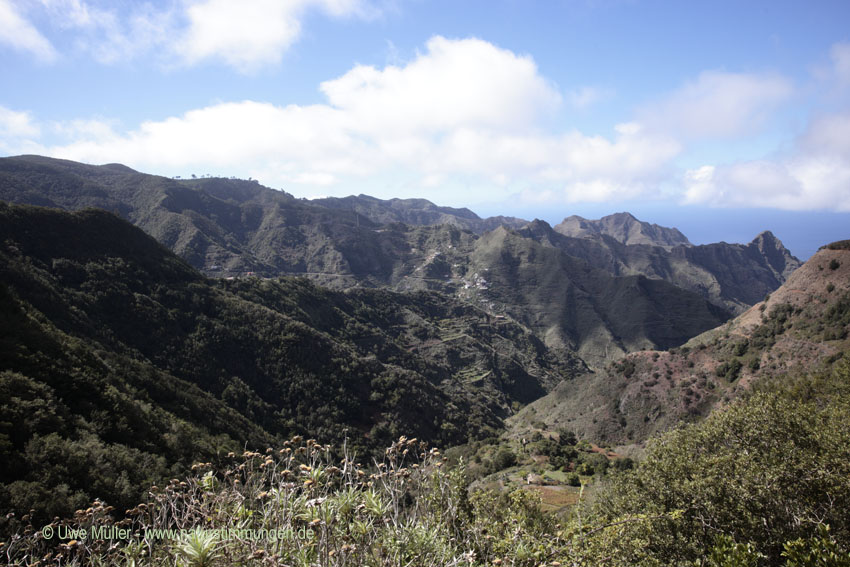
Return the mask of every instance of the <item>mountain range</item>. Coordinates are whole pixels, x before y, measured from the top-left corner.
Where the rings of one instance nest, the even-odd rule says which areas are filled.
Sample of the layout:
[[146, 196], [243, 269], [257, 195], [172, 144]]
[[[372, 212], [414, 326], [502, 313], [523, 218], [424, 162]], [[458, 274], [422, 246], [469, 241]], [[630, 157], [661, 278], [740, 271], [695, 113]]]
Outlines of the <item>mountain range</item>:
[[553, 430], [571, 430], [580, 438], [616, 446], [638, 443], [683, 421], [697, 420], [763, 382], [838, 360], [847, 349], [850, 324], [850, 245], [830, 244], [802, 266], [768, 230], [747, 244], [692, 245], [680, 231], [640, 221], [626, 212], [592, 221], [573, 216], [558, 225], [507, 217], [480, 218], [467, 209], [440, 207], [422, 199], [385, 201], [366, 196], [307, 201], [245, 180], [214, 178], [179, 180], [144, 174], [118, 164], [95, 166], [35, 156], [0, 158], [0, 308], [6, 326], [0, 342], [0, 394], [5, 401], [0, 419], [0, 509], [36, 509], [44, 516], [63, 515], [99, 496], [119, 505], [131, 505], [152, 481], [175, 475], [197, 461], [244, 449], [271, 446], [296, 433], [348, 446], [366, 456], [403, 434], [447, 446]]
[[[590, 222], [571, 217], [554, 229], [544, 222], [501, 217], [482, 219], [467, 209], [439, 207], [421, 199], [384, 201], [365, 196], [307, 201], [248, 181], [218, 178], [179, 180], [139, 173], [120, 165], [95, 166], [34, 156], [0, 159], [0, 200], [77, 210], [91, 206], [111, 211], [137, 225], [203, 273], [218, 277], [301, 275], [329, 288], [378, 287], [399, 291], [435, 290], [470, 302], [493, 314], [508, 316], [532, 330], [548, 346], [577, 352], [594, 366], [636, 349], [674, 346], [738, 313], [780, 285], [799, 263], [771, 233], [762, 233], [750, 245], [720, 244], [693, 247], [678, 231], [644, 223], [625, 213]], [[572, 225], [589, 227], [568, 237]]]

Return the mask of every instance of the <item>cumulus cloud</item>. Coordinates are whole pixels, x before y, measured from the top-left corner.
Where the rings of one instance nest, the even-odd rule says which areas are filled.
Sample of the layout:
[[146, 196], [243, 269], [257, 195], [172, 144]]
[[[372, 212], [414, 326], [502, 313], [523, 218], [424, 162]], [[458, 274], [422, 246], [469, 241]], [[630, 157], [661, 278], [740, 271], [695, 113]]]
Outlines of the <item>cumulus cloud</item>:
[[[789, 150], [761, 159], [728, 164], [708, 165], [685, 171], [683, 201], [690, 203], [737, 207], [771, 207], [790, 210], [806, 210], [827, 209], [850, 212], [850, 112], [845, 103], [845, 109], [832, 112], [823, 112], [813, 118], [803, 133], [796, 137]], [[830, 97], [850, 85], [850, 44], [838, 43], [830, 49], [832, 68], [821, 74], [821, 79], [827, 81], [825, 96]]]
[[831, 209], [850, 212], [850, 113], [824, 115], [813, 121], [805, 133], [798, 138], [792, 151], [771, 159], [755, 160], [720, 166], [707, 166], [687, 171], [685, 175], [685, 202], [720, 206], [769, 207], [792, 210]]
[[53, 46], [20, 12], [10, 0], [0, 0], [0, 42], [17, 50], [29, 52], [42, 62], [50, 62], [56, 59], [57, 54]]
[[0, 106], [0, 137], [5, 138], [13, 138], [38, 137], [40, 133], [39, 127], [34, 123], [32, 118], [28, 112], [13, 111], [13, 110]]
[[422, 54], [404, 67], [389, 66], [381, 70], [371, 66], [358, 65], [339, 78], [322, 83], [320, 87], [331, 105], [344, 111], [357, 123], [357, 128], [381, 133], [405, 131], [440, 131], [464, 126], [512, 129], [525, 127], [542, 113], [556, 109], [560, 102], [560, 94], [538, 72], [534, 62], [529, 56], [521, 57], [479, 39], [452, 40], [437, 36], [427, 42], [427, 54]]
[[713, 71], [704, 71], [695, 80], [689, 82], [658, 102], [647, 105], [639, 110], [637, 118], [648, 127], [670, 133], [682, 139], [722, 138], [754, 133], [763, 124], [777, 106], [790, 98], [795, 89], [789, 80], [779, 75], [768, 74], [764, 75]]
[[38, 153], [42, 148], [36, 141], [43, 131], [40, 126], [28, 112], [16, 111], [0, 105], [0, 153], [8, 154], [19, 153]]
[[229, 65], [238, 68], [254, 68], [260, 65], [278, 63], [283, 52], [296, 40], [300, 33], [299, 13], [303, 6], [304, 2], [281, 2], [277, 0], [253, 0], [238, 2], [227, 0], [207, 0], [189, 5], [186, 12], [189, 23], [188, 29], [178, 42], [176, 51], [187, 63], [192, 64], [207, 58], [219, 58]]
[[[284, 53], [301, 37], [301, 22], [306, 12], [314, 9], [336, 18], [349, 16], [370, 17], [377, 12], [362, 0], [243, 0], [236, 2], [229, 0], [192, 0], [186, 4], [185, 13], [169, 17], [177, 41], [167, 44], [173, 58], [185, 65], [193, 65], [209, 60], [220, 61], [238, 71], [249, 73], [263, 67], [279, 63]], [[173, 19], [185, 19], [186, 27], [179, 26]], [[149, 17], [141, 20], [147, 22], [152, 21]]]
[[408, 179], [417, 178], [419, 187], [432, 187], [453, 179], [466, 178], [478, 186], [517, 191], [523, 186], [545, 186], [561, 199], [594, 200], [649, 192], [671, 160], [682, 148], [668, 135], [649, 132], [636, 123], [622, 124], [609, 137], [585, 135], [577, 131], [562, 133], [546, 132], [544, 126], [565, 102], [557, 87], [540, 74], [533, 60], [478, 39], [449, 39], [435, 36], [425, 45], [425, 50], [404, 66], [357, 66], [343, 75], [319, 85], [326, 98], [325, 104], [280, 106], [265, 102], [245, 101], [216, 104], [161, 121], [146, 122], [134, 131], [119, 135], [106, 126], [88, 122], [82, 125], [98, 135], [83, 135], [78, 141], [45, 149], [53, 155], [93, 162], [122, 161], [135, 167], [157, 171], [212, 165], [262, 171], [266, 182], [280, 186], [331, 186], [354, 178], [365, 179], [392, 172]]

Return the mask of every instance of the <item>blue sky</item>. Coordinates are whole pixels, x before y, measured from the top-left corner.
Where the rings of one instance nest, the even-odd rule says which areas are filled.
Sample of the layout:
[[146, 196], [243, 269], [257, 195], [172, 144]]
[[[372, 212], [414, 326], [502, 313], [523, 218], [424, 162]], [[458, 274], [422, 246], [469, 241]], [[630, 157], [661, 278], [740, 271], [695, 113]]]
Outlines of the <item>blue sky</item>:
[[94, 163], [122, 162], [139, 170], [168, 176], [202, 174], [248, 177], [302, 197], [364, 193], [380, 197], [424, 197], [440, 204], [469, 207], [480, 213], [542, 218], [554, 224], [570, 213], [593, 217], [627, 209], [645, 220], [679, 227], [695, 242], [749, 240], [762, 230], [771, 229], [802, 258], [826, 242], [850, 235], [850, 2], [673, 2], [582, 0], [567, 1], [279, 0], [182, 0], [155, 2], [77, 0], [0, 0], [0, 155], [35, 153]]

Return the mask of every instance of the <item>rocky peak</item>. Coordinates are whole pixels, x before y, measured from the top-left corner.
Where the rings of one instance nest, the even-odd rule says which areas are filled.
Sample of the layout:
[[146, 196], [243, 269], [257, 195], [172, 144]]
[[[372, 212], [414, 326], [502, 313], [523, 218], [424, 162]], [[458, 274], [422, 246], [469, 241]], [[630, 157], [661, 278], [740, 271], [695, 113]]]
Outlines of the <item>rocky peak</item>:
[[574, 215], [566, 218], [553, 229], [566, 236], [582, 238], [598, 239], [603, 235], [607, 235], [624, 244], [628, 245], [641, 244], [668, 247], [681, 246], [691, 246], [690, 242], [678, 229], [665, 227], [641, 221], [628, 212], [621, 212], [603, 217], [597, 220], [590, 220]]
[[543, 244], [550, 245], [554, 245], [553, 238], [559, 238], [559, 237], [548, 223], [539, 219], [535, 219], [523, 227], [517, 230], [518, 233], [524, 237], [529, 238]]
[[550, 235], [553, 231], [552, 227], [545, 221], [539, 219], [535, 219], [529, 223], [520, 230], [534, 235]]
[[767, 261], [770, 267], [775, 271], [777, 275], [781, 275], [783, 280], [798, 268], [802, 263], [787, 250], [779, 239], [771, 231], [764, 231], [755, 237], [748, 247], [756, 249]]

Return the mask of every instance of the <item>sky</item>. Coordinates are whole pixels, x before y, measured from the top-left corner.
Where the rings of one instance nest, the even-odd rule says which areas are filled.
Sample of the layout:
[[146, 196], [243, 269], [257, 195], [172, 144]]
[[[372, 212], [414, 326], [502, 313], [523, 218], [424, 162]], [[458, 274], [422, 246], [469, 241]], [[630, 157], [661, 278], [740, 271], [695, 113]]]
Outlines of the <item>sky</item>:
[[798, 257], [808, 258], [820, 245], [850, 236], [850, 1], [730, 1], [694, 2], [626, 0], [161, 0], [0, 0], [0, 155], [39, 154], [96, 164], [120, 162], [140, 171], [169, 176], [208, 175], [258, 179], [262, 184], [305, 198], [365, 193], [380, 198], [423, 197], [441, 205], [471, 208], [482, 216], [500, 214], [557, 222], [574, 213], [590, 218], [621, 211], [682, 231], [694, 242], [746, 242], [770, 228]]

